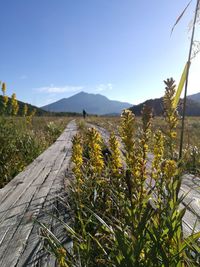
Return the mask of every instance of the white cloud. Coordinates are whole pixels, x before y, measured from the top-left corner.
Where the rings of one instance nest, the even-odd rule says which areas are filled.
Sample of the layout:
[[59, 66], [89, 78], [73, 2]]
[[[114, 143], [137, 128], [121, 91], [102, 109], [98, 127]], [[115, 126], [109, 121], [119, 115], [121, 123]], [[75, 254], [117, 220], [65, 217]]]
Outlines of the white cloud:
[[92, 87], [76, 86], [66, 85], [61, 87], [57, 86], [54, 86], [52, 83], [50, 86], [46, 86], [33, 89], [37, 91], [37, 92], [44, 93], [52, 94], [73, 93], [83, 90], [90, 92], [105, 92], [113, 89], [113, 85], [110, 83], [105, 84], [101, 83], [103, 84], [99, 84], [94, 87], [93, 87], [94, 89], [92, 90]]
[[37, 88], [35, 89], [39, 92], [44, 93], [65, 93], [76, 92], [84, 89], [84, 87], [82, 86], [71, 86], [67, 85], [62, 87], [54, 86], [55, 85], [51, 85], [49, 86]]
[[97, 85], [95, 91], [98, 92], [106, 91], [111, 90], [113, 89], [113, 85], [110, 83], [106, 83], [108, 84], [101, 84]]

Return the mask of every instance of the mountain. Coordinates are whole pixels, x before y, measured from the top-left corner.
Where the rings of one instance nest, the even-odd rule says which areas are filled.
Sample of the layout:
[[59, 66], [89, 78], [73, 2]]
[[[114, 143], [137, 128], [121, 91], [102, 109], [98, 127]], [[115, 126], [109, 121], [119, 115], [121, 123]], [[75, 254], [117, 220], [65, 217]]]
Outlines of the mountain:
[[[42, 109], [32, 105], [28, 104], [21, 101], [18, 101], [19, 107], [18, 115], [21, 116], [23, 114], [23, 110], [25, 103], [28, 106], [28, 113], [29, 115], [31, 111], [32, 112], [35, 108], [36, 112], [36, 115], [39, 116], [47, 115], [49, 113], [44, 110], [42, 110]], [[3, 97], [4, 96], [0, 95], [0, 114], [2, 113], [3, 109]], [[8, 108], [9, 107], [11, 100], [11, 98], [9, 98], [8, 104]]]
[[118, 113], [119, 115], [123, 109], [128, 108], [132, 106], [132, 104], [118, 101], [110, 100], [106, 97], [102, 95], [98, 94], [93, 94], [82, 92], [79, 93], [74, 95], [68, 98], [64, 98], [58, 101], [42, 107], [41, 108], [47, 111], [56, 112], [75, 112], [80, 113], [84, 110], [89, 114], [96, 114], [100, 115], [114, 113]]
[[[144, 102], [138, 105], [136, 105], [130, 108], [130, 109], [136, 116], [140, 116], [143, 106], [146, 105], [152, 107], [154, 116], [159, 116], [163, 115], [163, 98], [160, 98], [156, 99], [151, 99]], [[200, 103], [197, 102], [191, 99], [187, 99], [186, 110], [186, 115], [189, 116], [200, 116]], [[183, 101], [181, 98], [178, 110], [180, 115], [182, 114], [182, 111]]]
[[[22, 116], [23, 114], [23, 110], [25, 103], [28, 107], [28, 115], [34, 110], [36, 110], [36, 116], [56, 116], [60, 117], [65, 116], [78, 116], [82, 115], [74, 112], [49, 112], [42, 109], [38, 107], [34, 106], [30, 104], [28, 104], [18, 100], [19, 107], [18, 116]], [[4, 113], [3, 108], [3, 98], [1, 94], [0, 96], [0, 114]], [[9, 106], [11, 101], [11, 97], [10, 99], [9, 97], [8, 106], [7, 110], [9, 110]], [[6, 113], [9, 114], [9, 112]]]
[[199, 103], [200, 103], [200, 92], [192, 95], [187, 96], [189, 97], [187, 98], [190, 99]]

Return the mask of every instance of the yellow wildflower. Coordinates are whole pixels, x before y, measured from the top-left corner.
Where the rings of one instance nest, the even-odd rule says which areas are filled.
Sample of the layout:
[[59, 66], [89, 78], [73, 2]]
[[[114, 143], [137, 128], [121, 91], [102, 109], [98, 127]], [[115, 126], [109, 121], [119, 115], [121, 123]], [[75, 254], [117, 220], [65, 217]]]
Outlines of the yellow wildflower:
[[72, 141], [73, 145], [72, 154], [72, 162], [74, 163], [73, 172], [74, 172], [77, 179], [80, 179], [81, 173], [81, 169], [83, 162], [83, 156], [82, 158], [83, 152], [83, 148], [81, 142], [81, 138], [80, 134], [77, 134], [73, 137]]
[[91, 167], [94, 172], [94, 174], [101, 174], [102, 171], [104, 167], [104, 163], [103, 158], [101, 146], [102, 144], [102, 139], [99, 133], [93, 128], [89, 128], [87, 134], [88, 145], [89, 153], [89, 163]]
[[170, 181], [172, 178], [178, 174], [178, 168], [177, 163], [173, 160], [166, 160], [164, 163], [163, 169], [163, 173], [167, 181]]
[[2, 83], [2, 87], [3, 99], [3, 106], [5, 112], [9, 99], [8, 96], [6, 94], [6, 84], [4, 83]]
[[27, 116], [28, 111], [28, 107], [26, 103], [23, 108], [23, 115], [24, 117]]
[[166, 85], [165, 92], [165, 94], [163, 98], [164, 110], [165, 120], [167, 123], [166, 138], [167, 136], [166, 143], [166, 147], [168, 151], [167, 157], [172, 158], [174, 157], [175, 149], [175, 144], [176, 132], [175, 132], [178, 122], [178, 114], [176, 110], [174, 109], [174, 105], [173, 105], [176, 88], [175, 82], [172, 78], [165, 81], [164, 81]]
[[152, 164], [152, 175], [154, 179], [157, 179], [159, 176], [161, 172], [161, 163], [163, 159], [164, 153], [164, 137], [161, 131], [159, 129], [154, 135], [154, 148], [153, 150], [154, 154], [154, 158]]
[[9, 100], [8, 96], [4, 95], [3, 96], [3, 104], [4, 108], [6, 108]]
[[61, 248], [58, 248], [57, 251], [58, 258], [58, 262], [60, 267], [68, 267], [68, 264], [66, 262], [66, 253], [65, 249]]
[[18, 102], [16, 98], [16, 94], [14, 92], [11, 97], [11, 101], [12, 115], [17, 115], [19, 108]]
[[113, 132], [110, 136], [109, 142], [111, 151], [111, 156], [110, 165], [112, 174], [115, 175], [119, 174], [119, 170], [122, 166], [121, 158], [120, 157], [119, 142], [118, 142], [116, 137], [114, 133]]
[[35, 116], [36, 112], [36, 109], [33, 109], [29, 116], [26, 116], [26, 122], [29, 124], [31, 124], [34, 116]]
[[134, 127], [135, 117], [133, 113], [129, 110], [124, 110], [122, 113], [121, 117], [121, 121], [119, 129], [121, 138], [124, 145], [125, 150], [126, 154], [126, 160], [127, 166], [131, 169], [133, 168], [134, 160], [135, 162], [134, 155], [134, 149], [135, 145], [134, 138]]

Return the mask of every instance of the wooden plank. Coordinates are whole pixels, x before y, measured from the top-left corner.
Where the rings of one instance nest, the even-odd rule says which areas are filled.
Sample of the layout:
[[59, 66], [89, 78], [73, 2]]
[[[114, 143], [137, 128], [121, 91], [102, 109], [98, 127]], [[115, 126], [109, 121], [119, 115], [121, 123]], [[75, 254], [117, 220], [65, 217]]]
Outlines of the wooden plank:
[[22, 183], [26, 176], [28, 176], [29, 173], [34, 166], [36, 166], [37, 162], [35, 161], [29, 165], [24, 171], [20, 173], [12, 180], [3, 188], [0, 189], [0, 204], [1, 202], [2, 204], [6, 197], [7, 198], [10, 193], [14, 191], [17, 186]]
[[[5, 220], [1, 223], [1, 227], [2, 227], [9, 224], [10, 228], [4, 238], [3, 243], [0, 248], [0, 254], [4, 254], [6, 250], [10, 245], [7, 245], [11, 243], [12, 243], [18, 229], [24, 220], [28, 221], [32, 218], [37, 216], [38, 210], [39, 209], [34, 209], [34, 211], [31, 207], [31, 204], [34, 197], [34, 196], [38, 190], [38, 187], [33, 186], [29, 186], [26, 191], [19, 200], [15, 206], [6, 213], [7, 216]], [[49, 168], [45, 169], [44, 170], [44, 171], [41, 176], [42, 176], [43, 180], [44, 180], [49, 173]]]
[[[55, 193], [59, 188], [60, 194], [63, 184], [63, 173], [70, 159], [68, 155], [72, 145], [70, 138], [76, 133], [76, 126], [74, 121], [69, 123], [66, 131], [61, 136], [50, 148], [37, 158], [31, 165], [27, 167], [25, 171], [12, 180], [12, 181], [0, 195], [0, 199], [4, 199], [0, 206], [0, 210], [3, 215], [2, 222], [0, 226], [0, 238], [1, 242], [0, 249], [0, 266], [36, 266], [39, 261], [39, 255], [41, 252], [41, 243], [39, 246], [38, 226], [33, 224], [32, 216], [39, 218], [43, 221], [48, 221], [47, 216], [41, 215], [43, 207], [51, 207], [55, 197]], [[30, 262], [34, 259], [38, 259], [36, 261]], [[9, 190], [14, 188], [14, 190]]]
[[183, 184], [181, 187], [181, 191], [185, 197], [184, 197], [183, 201], [184, 205], [188, 207], [190, 210], [192, 212], [198, 217], [200, 218], [200, 195], [196, 192], [191, 189]]
[[[7, 211], [5, 215], [2, 217], [1, 217], [0, 221], [2, 221], [6, 215], [8, 215], [11, 209], [18, 206], [16, 205], [19, 204], [20, 204], [24, 198], [32, 196], [32, 195], [36, 189], [33, 185], [38, 179], [45, 179], [45, 178], [49, 173], [51, 169], [50, 167], [46, 168], [45, 167], [44, 165], [41, 165], [40, 168], [34, 169], [31, 175], [28, 177], [33, 178], [28, 181], [25, 182], [18, 185], [13, 192], [10, 193], [9, 197], [7, 197], [5, 201], [0, 205], [0, 212], [5, 211]], [[30, 196], [26, 194], [26, 192], [28, 189], [30, 194], [30, 190], [33, 191]], [[23, 199], [20, 201], [21, 197]], [[25, 203], [25, 199], [24, 202], [22, 203]]]
[[[47, 199], [44, 203], [44, 208], [43, 206], [44, 213], [47, 209], [49, 212], [49, 208], [53, 213], [53, 209], [52, 205], [55, 201], [55, 195], [63, 191], [63, 183], [64, 173], [70, 161], [70, 157], [68, 155], [70, 151], [71, 153], [71, 146], [72, 146], [71, 142], [68, 142], [65, 148], [65, 157], [64, 157], [62, 162], [59, 166], [59, 170], [56, 177], [54, 179], [49, 193], [48, 194]], [[32, 258], [34, 259], [34, 258], [38, 260], [39, 267], [40, 266], [45, 266], [43, 265], [51, 266], [55, 266], [55, 259], [51, 255], [47, 255], [46, 251], [43, 248], [41, 243], [39, 247], [38, 246], [38, 251], [40, 251], [40, 255], [42, 252], [43, 254], [42, 258], [37, 256], [38, 252], [35, 251], [35, 252]], [[25, 259], [27, 264], [27, 257], [28, 245], [29, 247], [29, 251], [32, 251], [32, 245], [30, 241], [30, 244], [28, 244], [24, 254], [22, 256], [18, 266], [21, 266], [22, 261]], [[46, 220], [51, 223], [50, 224], [51, 228], [55, 231], [55, 229], [53, 229], [53, 221], [54, 221], [51, 216], [51, 218], [46, 218], [49, 216], [45, 216], [41, 218], [38, 220], [42, 220], [43, 223], [45, 219]], [[68, 140], [72, 140], [71, 139], [75, 132], [71, 132], [70, 137], [69, 135]], [[63, 236], [65, 235], [65, 232], [62, 232]], [[54, 165], [53, 169], [57, 169]], [[37, 232], [36, 235], [38, 234]]]
[[[40, 160], [38, 164], [37, 164], [32, 168], [27, 171], [24, 172], [24, 180], [20, 180], [22, 181], [16, 185], [18, 186], [14, 189], [16, 190], [11, 191], [9, 197], [7, 195], [7, 201], [0, 205], [0, 212], [8, 209], [9, 205], [13, 206], [21, 195], [25, 193], [26, 188], [31, 186], [32, 183], [36, 183], [35, 181], [41, 183], [37, 180], [38, 176], [42, 177], [41, 172], [43, 172], [45, 168], [49, 167], [49, 171], [55, 163], [56, 159], [59, 156], [61, 148], [59, 151], [60, 145], [58, 142], [57, 146], [51, 146], [50, 150], [46, 151], [43, 155], [43, 160]], [[13, 180], [18, 181], [18, 176]], [[1, 204], [2, 200], [0, 198]], [[10, 204], [10, 200], [12, 200], [11, 202]]]
[[[34, 262], [38, 258], [38, 254], [40, 254], [42, 247], [39, 241], [38, 234], [38, 227], [37, 223], [34, 227], [29, 239], [26, 245], [26, 248], [19, 260], [18, 266], [25, 266], [26, 263], [27, 265], [29, 260], [30, 260]], [[53, 171], [50, 175], [49, 179], [47, 181], [46, 179], [46, 184], [41, 187], [40, 186], [40, 191], [38, 193], [34, 198], [31, 204], [31, 208], [34, 209], [39, 209], [38, 205], [40, 205], [41, 203], [40, 209], [43, 210], [44, 208], [44, 204], [47, 200], [47, 196], [49, 193], [55, 178], [57, 178], [57, 171]], [[44, 223], [48, 223], [50, 219], [49, 216], [42, 216], [39, 214], [37, 219], [42, 222]], [[45, 213], [45, 210], [41, 212]]]
[[[184, 233], [187, 234], [189, 233], [190, 234], [194, 231], [195, 233], [200, 231], [200, 222], [196, 216], [191, 212], [187, 209], [184, 216], [183, 221], [183, 227], [186, 226], [187, 226], [188, 229], [184, 228]], [[183, 206], [180, 206], [180, 208], [183, 208]]]

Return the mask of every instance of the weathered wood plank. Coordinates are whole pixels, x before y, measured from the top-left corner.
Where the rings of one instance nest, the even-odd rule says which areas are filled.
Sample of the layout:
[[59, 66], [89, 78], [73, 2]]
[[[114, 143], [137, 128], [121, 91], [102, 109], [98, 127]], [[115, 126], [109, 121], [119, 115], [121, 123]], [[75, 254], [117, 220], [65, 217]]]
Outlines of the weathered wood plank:
[[[65, 171], [68, 166], [70, 161], [70, 157], [68, 156], [71, 152], [71, 142], [67, 142], [65, 149], [62, 149], [62, 152], [64, 152], [64, 157], [56, 162], [52, 169], [55, 173], [55, 168], [57, 171], [57, 173], [52, 180], [52, 184], [49, 191], [43, 206], [42, 209], [43, 212], [38, 215], [38, 220], [49, 225], [49, 229], [50, 227], [55, 233], [54, 225], [55, 223], [53, 218], [44, 213], [47, 211], [51, 213], [55, 212], [54, 206], [55, 206], [57, 202], [55, 196], [58, 195], [62, 195], [64, 184]], [[31, 239], [29, 238], [26, 248], [17, 265], [18, 266], [35, 266], [36, 262], [38, 266], [56, 266], [55, 259], [44, 250], [42, 242], [37, 243], [38, 233], [38, 228], [35, 224], [33, 231], [34, 236], [35, 234], [35, 242], [31, 242]], [[74, 128], [73, 131], [70, 131], [63, 141], [67, 140], [71, 140], [71, 139], [75, 132]], [[62, 231], [63, 237], [66, 233]], [[66, 211], [64, 211], [64, 215], [66, 215]], [[60, 162], [59, 166], [56, 165]], [[34, 244], [36, 245], [34, 249]], [[58, 228], [58, 226], [55, 227]]]
[[[38, 232], [38, 225], [33, 223], [33, 217], [45, 223], [51, 222], [50, 218], [43, 213], [43, 209], [52, 210], [52, 206], [55, 201], [55, 194], [63, 194], [64, 175], [63, 173], [69, 164], [71, 149], [71, 139], [76, 131], [76, 126], [74, 121], [71, 121], [63, 133], [53, 145], [48, 150], [44, 152], [29, 166], [21, 173], [12, 180], [4, 189], [0, 191], [0, 210], [1, 214], [0, 235], [0, 266], [44, 266], [45, 262], [45, 252], [39, 239]], [[54, 262], [56, 261], [47, 255], [46, 256], [46, 262]], [[42, 265], [38, 265], [41, 260], [41, 255], [44, 256], [42, 260]]]

